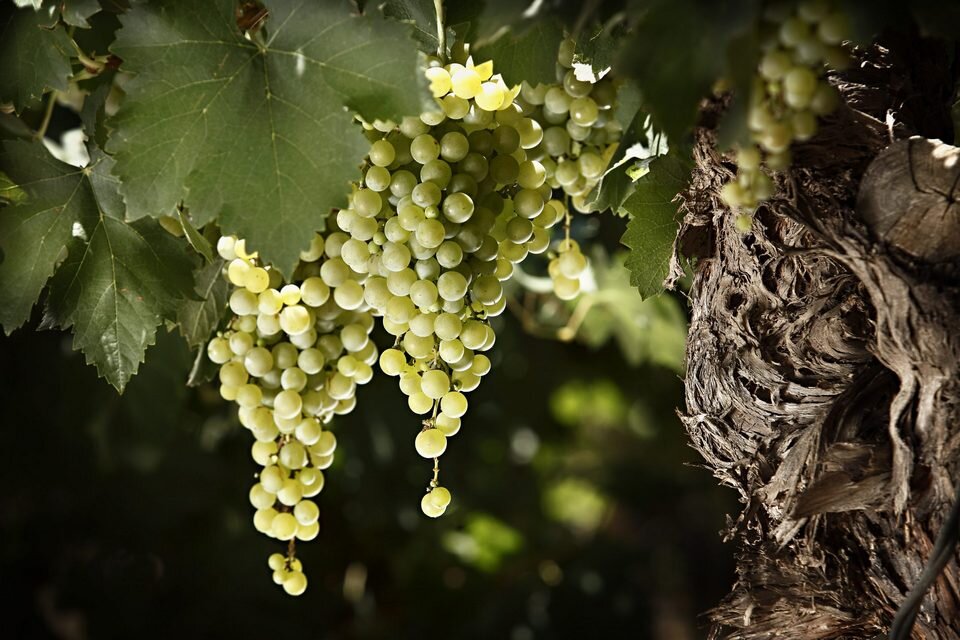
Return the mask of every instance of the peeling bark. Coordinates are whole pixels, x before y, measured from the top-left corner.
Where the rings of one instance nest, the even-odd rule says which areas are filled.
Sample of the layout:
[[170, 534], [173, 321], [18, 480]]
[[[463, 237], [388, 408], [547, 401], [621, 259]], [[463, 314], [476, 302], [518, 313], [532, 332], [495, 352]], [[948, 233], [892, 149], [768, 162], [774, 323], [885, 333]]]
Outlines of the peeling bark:
[[[696, 167], [690, 188], [682, 196], [686, 215], [677, 246], [698, 259], [691, 297], [693, 310], [687, 349], [686, 413], [682, 417], [692, 443], [721, 483], [739, 491], [744, 508], [726, 532], [736, 545], [739, 578], [727, 598], [710, 613], [712, 638], [870, 638], [886, 631], [897, 608], [921, 572], [954, 495], [960, 460], [960, 225], [958, 210], [960, 167], [946, 166], [954, 148], [921, 139], [896, 143], [913, 135], [953, 140], [946, 99], [957, 79], [945, 46], [910, 34], [888, 34], [881, 43], [857, 52], [859, 65], [835, 79], [847, 106], [826, 121], [816, 139], [796, 149], [793, 170], [780, 180], [778, 196], [757, 212], [751, 232], [739, 233], [717, 194], [735, 167], [716, 151], [713, 122], [721, 104], [707, 104], [694, 151]], [[960, 640], [960, 567], [955, 556], [925, 601], [917, 620], [914, 638]]]

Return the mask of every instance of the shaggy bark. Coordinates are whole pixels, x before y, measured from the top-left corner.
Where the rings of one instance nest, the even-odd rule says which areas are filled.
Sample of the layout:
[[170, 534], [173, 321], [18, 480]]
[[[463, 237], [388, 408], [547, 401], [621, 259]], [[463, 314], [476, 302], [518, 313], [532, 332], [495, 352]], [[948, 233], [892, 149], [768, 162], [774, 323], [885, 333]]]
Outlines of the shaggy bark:
[[[886, 631], [897, 608], [920, 574], [954, 494], [960, 458], [960, 269], [958, 262], [960, 170], [945, 160], [952, 148], [921, 140], [893, 144], [914, 135], [953, 140], [947, 104], [957, 78], [944, 44], [901, 33], [858, 53], [856, 66], [835, 79], [847, 105], [825, 122], [817, 138], [795, 150], [793, 170], [780, 180], [778, 196], [758, 211], [750, 233], [739, 233], [716, 194], [736, 168], [716, 151], [713, 125], [722, 104], [707, 105], [697, 136], [693, 182], [682, 198], [686, 214], [678, 247], [698, 258], [691, 298], [693, 313], [687, 347], [686, 426], [692, 442], [721, 483], [737, 489], [745, 506], [726, 534], [736, 542], [739, 578], [728, 597], [710, 614], [713, 638], [870, 638]], [[955, 555], [927, 597], [918, 618], [914, 638], [960, 640], [960, 569]]]

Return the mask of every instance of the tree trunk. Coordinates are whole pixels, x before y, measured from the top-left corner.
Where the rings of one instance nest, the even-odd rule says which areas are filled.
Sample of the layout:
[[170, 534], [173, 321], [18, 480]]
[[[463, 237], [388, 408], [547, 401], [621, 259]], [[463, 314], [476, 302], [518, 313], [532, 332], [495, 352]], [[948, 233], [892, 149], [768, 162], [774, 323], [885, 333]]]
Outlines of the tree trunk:
[[[793, 170], [779, 180], [779, 195], [759, 210], [749, 233], [740, 233], [716, 194], [735, 168], [716, 152], [714, 125], [721, 101], [706, 106], [694, 151], [697, 164], [690, 188], [682, 196], [685, 218], [678, 245], [681, 252], [698, 258], [691, 297], [693, 312], [687, 347], [686, 427], [694, 445], [721, 483], [739, 490], [744, 508], [726, 532], [736, 545], [739, 577], [730, 594], [710, 614], [712, 638], [869, 638], [887, 631], [894, 614], [925, 565], [940, 526], [954, 498], [960, 462], [960, 207], [960, 159], [955, 148], [921, 139], [895, 143], [913, 136], [954, 140], [948, 107], [958, 73], [944, 44], [897, 32], [856, 53], [857, 64], [834, 79], [847, 105], [826, 121], [816, 139], [795, 149]], [[960, 640], [960, 569], [955, 555], [923, 603], [913, 637]]]

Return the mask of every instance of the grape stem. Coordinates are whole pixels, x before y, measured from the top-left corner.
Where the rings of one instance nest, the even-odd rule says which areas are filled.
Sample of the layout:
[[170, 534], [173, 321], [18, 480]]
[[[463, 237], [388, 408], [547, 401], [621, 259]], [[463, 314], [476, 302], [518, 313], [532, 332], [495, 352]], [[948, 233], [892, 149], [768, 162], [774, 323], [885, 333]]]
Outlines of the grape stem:
[[56, 104], [57, 91], [53, 90], [49, 95], [41, 123], [34, 135], [35, 140], [42, 140], [44, 137], [51, 120], [53, 111]]
[[446, 63], [446, 36], [445, 29], [443, 0], [434, 0], [434, 4], [437, 21], [438, 55], [442, 63]]

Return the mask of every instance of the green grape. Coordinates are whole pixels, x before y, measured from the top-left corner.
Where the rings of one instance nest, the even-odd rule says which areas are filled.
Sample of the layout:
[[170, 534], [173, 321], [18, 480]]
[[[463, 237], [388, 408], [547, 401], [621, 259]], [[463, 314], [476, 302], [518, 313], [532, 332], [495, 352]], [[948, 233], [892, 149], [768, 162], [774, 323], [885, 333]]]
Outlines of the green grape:
[[435, 458], [441, 456], [446, 449], [447, 444], [445, 435], [437, 429], [426, 429], [417, 435], [415, 441], [415, 447], [418, 454], [425, 458]]

